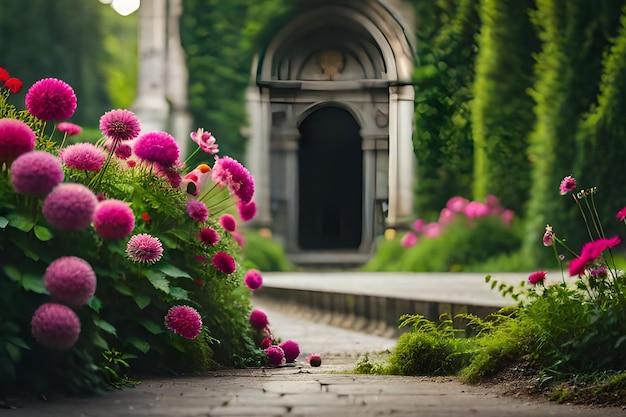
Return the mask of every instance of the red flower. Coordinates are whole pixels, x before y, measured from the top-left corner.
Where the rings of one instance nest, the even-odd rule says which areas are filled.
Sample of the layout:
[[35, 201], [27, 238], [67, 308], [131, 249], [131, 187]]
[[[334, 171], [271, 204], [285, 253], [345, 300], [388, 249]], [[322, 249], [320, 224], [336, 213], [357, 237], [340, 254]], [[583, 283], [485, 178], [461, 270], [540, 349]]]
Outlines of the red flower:
[[151, 220], [149, 213], [145, 212], [144, 211], [141, 215], [142, 219], [147, 223], [145, 224], [150, 224]]
[[9, 72], [5, 69], [1, 67], [0, 68], [0, 82], [6, 82], [10, 77]]
[[623, 208], [619, 210], [617, 214], [617, 218], [622, 221], [624, 221], [626, 218], [626, 207], [623, 207]]
[[537, 285], [539, 283], [544, 281], [546, 277], [546, 272], [544, 271], [538, 271], [530, 274], [528, 278], [529, 282], [533, 285]]
[[16, 78], [10, 78], [5, 81], [5, 87], [9, 89], [12, 93], [18, 93], [21, 89], [23, 85], [22, 81], [20, 79]]

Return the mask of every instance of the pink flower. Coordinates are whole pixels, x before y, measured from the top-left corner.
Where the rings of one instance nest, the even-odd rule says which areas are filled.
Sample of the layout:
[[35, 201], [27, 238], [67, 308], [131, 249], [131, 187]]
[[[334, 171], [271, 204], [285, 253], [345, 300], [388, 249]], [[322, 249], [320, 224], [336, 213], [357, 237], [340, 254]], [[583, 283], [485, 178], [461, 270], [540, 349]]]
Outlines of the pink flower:
[[441, 225], [445, 225], [449, 224], [455, 220], [456, 214], [454, 211], [448, 208], [443, 208], [440, 212], [439, 220], [438, 221]]
[[446, 204], [446, 207], [454, 212], [459, 213], [464, 213], [465, 207], [469, 204], [469, 200], [460, 196], [456, 196], [449, 199]]
[[237, 161], [227, 156], [221, 158], [217, 158], [212, 171], [212, 179], [221, 187], [226, 187], [244, 203], [250, 202], [254, 194], [254, 181], [247, 169]]
[[25, 96], [25, 103], [28, 110], [32, 115], [43, 121], [62, 120], [70, 118], [74, 113], [77, 107], [77, 99], [73, 89], [66, 83], [55, 78], [47, 78], [38, 81], [30, 87]]
[[42, 305], [35, 311], [31, 320], [31, 333], [35, 340], [42, 345], [57, 350], [66, 350], [72, 347], [78, 339], [81, 328], [79, 319], [72, 309], [62, 304], [51, 303], [47, 303]]
[[626, 207], [623, 207], [623, 208], [619, 210], [617, 214], [617, 218], [621, 221], [624, 221], [626, 218]]
[[568, 269], [569, 269], [570, 276], [580, 275], [584, 274], [585, 269], [587, 264], [589, 261], [589, 259], [579, 257], [574, 259], [569, 263]]
[[550, 225], [546, 225], [545, 231], [543, 237], [543, 245], [547, 247], [553, 245], [554, 239], [554, 234], [553, 229]]
[[153, 167], [155, 167], [155, 173], [160, 176], [166, 178], [172, 188], [178, 188], [182, 181], [182, 177], [178, 171], [173, 167], [164, 167], [157, 163], [153, 163]]
[[110, 239], [122, 239], [128, 237], [132, 232], [134, 228], [134, 214], [128, 203], [114, 199], [109, 199], [101, 202], [96, 206], [95, 212], [93, 218], [93, 223], [97, 233], [103, 238]]
[[479, 202], [475, 201], [470, 201], [467, 205], [464, 210], [464, 214], [471, 219], [487, 216], [490, 212], [489, 207], [484, 203]]
[[413, 223], [413, 230], [417, 233], [418, 233], [422, 232], [425, 224], [425, 222], [423, 219], [419, 218], [420, 219], [416, 219]]
[[95, 292], [97, 283], [96, 276], [92, 268], [88, 262], [78, 257], [72, 256], [65, 256], [56, 259], [47, 268], [44, 275], [44, 282], [46, 290], [54, 297], [69, 305], [76, 307], [86, 304], [93, 296]]
[[123, 160], [129, 159], [132, 154], [132, 150], [131, 146], [125, 143], [121, 143], [115, 148], [114, 155]]
[[257, 207], [254, 201], [247, 202], [249, 203], [238, 202], [237, 205], [239, 216], [244, 223], [251, 220], [256, 216], [257, 212]]
[[298, 343], [292, 340], [286, 340], [278, 345], [283, 350], [285, 359], [288, 363], [294, 362], [300, 353], [300, 349]]
[[136, 156], [142, 160], [152, 163], [157, 163], [164, 167], [171, 167], [177, 163], [180, 153], [178, 145], [173, 137], [169, 134], [165, 132], [149, 132], [139, 137], [134, 145], [134, 152]]
[[21, 155], [33, 150], [36, 138], [35, 134], [26, 123], [16, 119], [2, 118], [0, 121], [0, 164], [5, 163], [8, 165]]
[[560, 185], [559, 190], [560, 188], [560, 194], [563, 195], [567, 194], [575, 190], [577, 185], [577, 183], [575, 179], [571, 176], [567, 176], [561, 181]]
[[269, 323], [267, 315], [261, 310], [257, 309], [253, 309], [249, 317], [249, 321], [253, 328], [260, 330], [265, 329]]
[[221, 251], [215, 254], [212, 259], [212, 262], [215, 268], [224, 273], [229, 274], [233, 273], [236, 269], [236, 264], [232, 256], [225, 252]]
[[486, 203], [489, 208], [494, 209], [492, 208], [497, 208], [500, 206], [500, 202], [499, 198], [494, 195], [490, 194], [486, 196]]
[[507, 226], [507, 227], [511, 225], [515, 215], [514, 211], [510, 209], [506, 209], [501, 213], [503, 223]]
[[69, 122], [60, 122], [55, 128], [61, 132], [65, 133], [69, 136], [79, 135], [82, 131], [82, 127], [76, 124]]
[[616, 236], [609, 239], [604, 238], [585, 243], [582, 248], [580, 257], [585, 258], [591, 260], [598, 258], [604, 250], [617, 246], [621, 242], [620, 237]]
[[189, 200], [186, 206], [186, 210], [189, 216], [194, 220], [198, 222], [203, 222], [207, 220], [209, 215], [209, 210], [203, 202], [193, 199]]
[[231, 236], [236, 243], [241, 247], [245, 247], [245, 238], [243, 234], [236, 230], [231, 233]]
[[213, 155], [219, 152], [215, 137], [209, 132], [204, 132], [203, 128], [199, 128], [196, 132], [191, 132], [190, 136], [193, 141], [198, 144], [200, 148], [206, 153]]
[[168, 329], [176, 334], [178, 334], [188, 339], [195, 339], [200, 333], [202, 329], [202, 320], [197, 310], [192, 307], [184, 305], [177, 306], [174, 306], [169, 309], [165, 317], [165, 324]]
[[407, 232], [401, 239], [401, 245], [405, 248], [409, 248], [416, 245], [419, 241], [418, 237], [417, 236], [414, 232]]
[[321, 366], [322, 360], [320, 355], [318, 354], [312, 354], [307, 357], [307, 362], [313, 367], [317, 367]]
[[84, 185], [77, 183], [62, 183], [55, 187], [46, 198], [44, 201], [42, 211], [45, 218], [51, 225], [59, 229], [77, 231], [85, 229], [91, 225], [92, 220], [98, 201], [91, 189]]
[[263, 351], [267, 354], [269, 364], [272, 365], [277, 366], [285, 364], [286, 361], [284, 351], [280, 346], [272, 345], [267, 348]]
[[272, 345], [273, 341], [274, 340], [270, 337], [266, 337], [261, 341], [261, 345], [260, 345], [262, 349], [265, 349]]
[[198, 239], [203, 243], [209, 245], [214, 245], [218, 243], [220, 239], [220, 237], [218, 233], [213, 229], [210, 227], [208, 227], [201, 230], [198, 235]]
[[131, 111], [120, 109], [116, 109], [105, 113], [100, 119], [99, 124], [99, 128], [105, 136], [117, 142], [122, 141], [131, 140], [137, 137], [141, 130], [140, 123], [135, 114]]
[[159, 239], [148, 234], [143, 233], [132, 236], [127, 244], [126, 251], [127, 256], [134, 262], [153, 264], [157, 262], [162, 258], [163, 252], [163, 248]]
[[436, 238], [440, 236], [442, 232], [442, 228], [440, 224], [436, 223], [428, 223], [428, 224], [424, 226], [423, 233], [424, 236], [428, 238]]
[[226, 231], [231, 232], [235, 231], [237, 225], [236, 220], [231, 214], [224, 214], [220, 217], [219, 221], [221, 225]]
[[544, 271], [538, 271], [530, 274], [528, 278], [529, 282], [533, 285], [538, 285], [536, 284], [541, 283], [545, 280], [546, 276], [546, 272]]
[[64, 174], [62, 166], [60, 162], [56, 157], [49, 153], [44, 151], [32, 151], [21, 155], [15, 160], [11, 166], [11, 180], [15, 190], [19, 193], [33, 195], [43, 195], [47, 194], [64, 179]]
[[81, 170], [97, 172], [103, 167], [107, 156], [103, 149], [96, 146], [91, 143], [79, 143], [71, 145], [59, 151], [59, 158], [66, 166]]
[[263, 279], [261, 274], [258, 270], [254, 269], [249, 269], [246, 273], [244, 277], [244, 283], [250, 290], [254, 291], [258, 289], [262, 286]]

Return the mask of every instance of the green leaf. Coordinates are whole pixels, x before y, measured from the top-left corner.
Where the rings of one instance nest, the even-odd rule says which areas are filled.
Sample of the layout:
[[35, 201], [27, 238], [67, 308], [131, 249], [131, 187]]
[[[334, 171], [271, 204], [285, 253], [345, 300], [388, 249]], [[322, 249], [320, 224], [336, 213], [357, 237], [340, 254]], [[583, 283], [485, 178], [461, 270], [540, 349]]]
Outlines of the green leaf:
[[24, 289], [40, 294], [47, 294], [45, 287], [44, 281], [42, 276], [30, 274], [25, 274], [22, 278], [21, 283]]
[[151, 301], [150, 297], [144, 294], [138, 294], [134, 296], [134, 300], [137, 305], [140, 309], [143, 309], [149, 305]]
[[21, 279], [21, 274], [18, 268], [15, 267], [10, 265], [7, 265], [3, 267], [4, 274], [5, 273], [11, 280], [19, 282]]
[[148, 279], [153, 286], [157, 289], [167, 294], [170, 294], [169, 282], [167, 278], [164, 274], [155, 272], [150, 270], [147, 275], [148, 275]]
[[147, 353], [150, 349], [150, 344], [147, 342], [143, 340], [136, 337], [129, 337], [127, 341], [131, 345], [140, 351], [144, 353]]
[[173, 265], [165, 263], [159, 265], [154, 269], [156, 269], [171, 277], [178, 277], [191, 278], [191, 276], [186, 272]]
[[100, 348], [104, 350], [108, 350], [109, 346], [107, 342], [100, 334], [96, 333], [95, 332], [92, 336], [91, 340], [94, 346], [100, 347]]
[[15, 228], [24, 232], [28, 232], [34, 228], [35, 223], [29, 218], [19, 214], [15, 213], [10, 216], [9, 221], [9, 225]]
[[13, 362], [17, 363], [19, 362], [21, 358], [21, 354], [20, 349], [16, 346], [12, 344], [7, 342], [6, 344], [5, 342], [5, 348], [9, 355], [13, 361]]
[[142, 318], [137, 320], [138, 324], [139, 323], [151, 333], [157, 335], [155, 334], [160, 334], [164, 332], [164, 328], [160, 325], [152, 320]]
[[93, 321], [96, 325], [98, 327], [104, 331], [110, 334], [117, 336], [116, 328], [111, 324], [103, 320], [97, 319]]
[[174, 287], [170, 287], [170, 295], [176, 299], [179, 300], [189, 300], [188, 293], [188, 291], [182, 288], [173, 286]]
[[8, 224], [9, 222], [9, 220], [4, 217], [0, 216], [0, 228], [4, 229]]
[[94, 296], [90, 301], [89, 300], [88, 306], [96, 312], [99, 312], [101, 308], [102, 304], [101, 300], [97, 297]]
[[129, 296], [133, 296], [132, 290], [127, 286], [125, 284], [119, 283], [115, 283], [114, 286], [115, 289], [121, 294]]
[[24, 349], [30, 350], [30, 346], [21, 338], [16, 336], [6, 336], [5, 339], [10, 343]]
[[50, 230], [43, 226], [37, 225], [34, 228], [34, 232], [36, 237], [41, 241], [47, 241], [51, 240], [54, 236]]

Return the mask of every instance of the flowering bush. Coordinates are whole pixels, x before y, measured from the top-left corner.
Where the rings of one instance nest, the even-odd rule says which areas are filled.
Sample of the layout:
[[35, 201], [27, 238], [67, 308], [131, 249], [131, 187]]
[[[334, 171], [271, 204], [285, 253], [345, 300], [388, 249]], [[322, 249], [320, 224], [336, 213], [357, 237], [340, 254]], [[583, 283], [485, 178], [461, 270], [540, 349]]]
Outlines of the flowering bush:
[[67, 136], [79, 133], [82, 128], [67, 121], [74, 113], [78, 101], [70, 85], [51, 77], [37, 82], [26, 92], [26, 110], [19, 110], [7, 100], [21, 85], [0, 67], [0, 249], [3, 253], [0, 268], [0, 301], [4, 306], [0, 314], [0, 390], [11, 389], [45, 390], [50, 388], [86, 392], [119, 385], [126, 377], [126, 367], [111, 364], [132, 364], [134, 369], [182, 371], [199, 370], [213, 365], [244, 366], [264, 364], [269, 358], [255, 342], [256, 331], [249, 322], [251, 289], [260, 286], [260, 277], [244, 284], [245, 268], [241, 265], [243, 240], [238, 239], [240, 224], [255, 217], [254, 180], [242, 164], [227, 156], [219, 157], [215, 138], [201, 129], [189, 135], [214, 162], [190, 169], [181, 159], [177, 141], [166, 132], [141, 132], [140, 122], [130, 110], [118, 109], [107, 112], [98, 121], [103, 137], [95, 143], [76, 143], [64, 147]]
[[512, 252], [520, 246], [521, 239], [514, 224], [515, 215], [512, 211], [501, 206], [497, 197], [490, 195], [485, 202], [472, 201], [459, 196], [452, 197], [440, 212], [437, 220], [429, 222], [421, 218], [415, 219], [410, 230], [390, 240], [381, 243], [374, 258], [365, 266], [365, 270], [379, 270], [425, 272], [439, 272], [469, 270], [479, 263], [491, 257]]

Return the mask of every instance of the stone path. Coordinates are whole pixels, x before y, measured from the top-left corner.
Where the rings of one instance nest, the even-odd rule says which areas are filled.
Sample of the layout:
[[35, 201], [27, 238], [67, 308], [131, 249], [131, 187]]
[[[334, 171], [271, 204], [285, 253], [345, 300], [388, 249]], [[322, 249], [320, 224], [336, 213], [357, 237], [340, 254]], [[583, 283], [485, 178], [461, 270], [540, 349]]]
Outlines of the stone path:
[[[254, 298], [254, 305], [268, 313], [271, 328], [278, 338], [295, 340], [300, 344], [301, 354], [294, 366], [276, 368], [218, 371], [195, 377], [146, 379], [138, 387], [91, 398], [66, 398], [18, 404], [19, 408], [0, 411], [0, 416], [23, 417], [126, 417], [137, 416], [200, 417], [224, 416], [345, 417], [395, 416], [406, 417], [457, 417], [472, 416], [495, 417], [547, 416], [566, 417], [626, 417], [626, 411], [619, 409], [596, 409], [501, 397], [481, 387], [464, 385], [451, 378], [434, 378], [356, 375], [348, 374], [364, 352], [378, 352], [393, 348], [396, 340], [342, 329], [293, 315], [289, 316], [280, 306], [269, 300]], [[315, 369], [304, 362], [309, 353], [321, 353], [323, 365]]]

